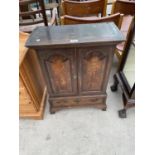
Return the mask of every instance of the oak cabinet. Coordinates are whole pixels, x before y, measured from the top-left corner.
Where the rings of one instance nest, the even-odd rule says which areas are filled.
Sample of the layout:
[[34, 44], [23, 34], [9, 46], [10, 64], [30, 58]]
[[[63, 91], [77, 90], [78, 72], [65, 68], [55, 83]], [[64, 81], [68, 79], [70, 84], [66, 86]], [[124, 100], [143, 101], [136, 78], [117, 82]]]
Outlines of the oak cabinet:
[[75, 107], [82, 106], [90, 106], [100, 108], [106, 111], [106, 96], [107, 98], [106, 90], [110, 72], [114, 51], [116, 44], [122, 41], [123, 37], [117, 27], [112, 23], [104, 23], [102, 24], [91, 24], [79, 25], [59, 26], [50, 28], [41, 27], [36, 29], [31, 35], [27, 42], [26, 46], [35, 49], [38, 55], [45, 79], [49, 95], [50, 110], [51, 114], [60, 109], [65, 108]]

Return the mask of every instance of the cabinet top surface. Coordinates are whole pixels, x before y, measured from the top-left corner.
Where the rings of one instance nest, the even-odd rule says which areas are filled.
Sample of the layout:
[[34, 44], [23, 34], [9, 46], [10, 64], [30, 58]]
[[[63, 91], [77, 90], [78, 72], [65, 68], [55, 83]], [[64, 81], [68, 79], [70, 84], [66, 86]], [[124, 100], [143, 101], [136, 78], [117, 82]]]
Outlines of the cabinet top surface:
[[37, 27], [31, 34], [29, 38], [26, 43], [27, 48], [28, 47], [32, 47], [36, 48], [41, 47], [54, 47], [66, 46], [68, 47], [73, 45], [76, 46], [90, 44], [90, 43], [94, 45], [97, 44], [116, 44], [122, 41], [124, 41], [124, 38], [122, 34], [117, 27], [113, 22], [109, 22], [111, 23], [107, 23], [87, 24], [70, 25], [58, 26], [51, 26], [47, 27], [43, 26], [41, 27]]

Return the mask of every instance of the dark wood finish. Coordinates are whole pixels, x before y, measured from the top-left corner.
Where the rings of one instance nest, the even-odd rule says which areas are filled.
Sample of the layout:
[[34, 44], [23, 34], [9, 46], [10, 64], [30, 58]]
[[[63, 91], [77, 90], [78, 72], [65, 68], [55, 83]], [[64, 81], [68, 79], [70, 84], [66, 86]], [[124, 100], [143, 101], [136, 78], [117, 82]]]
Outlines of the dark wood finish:
[[124, 14], [125, 15], [130, 15], [135, 16], [135, 1], [131, 1], [121, 0], [117, 0], [113, 3], [112, 10], [111, 14], [120, 13]]
[[34, 3], [37, 1], [35, 0], [19, 0], [19, 4], [22, 5]]
[[95, 23], [111, 22], [113, 22], [118, 26], [116, 27], [120, 28], [122, 23], [123, 14], [117, 13], [115, 14], [114, 14], [110, 16], [106, 17], [102, 17], [98, 19], [94, 19], [84, 18], [76, 17], [65, 15], [61, 17], [61, 23], [64, 25], [78, 24], [82, 24]]
[[40, 52], [40, 57], [42, 57], [44, 61], [45, 65], [49, 78], [48, 82], [50, 95], [53, 96], [66, 96], [75, 95], [77, 90], [76, 77], [75, 79], [76, 73], [75, 63], [76, 59], [75, 52], [73, 49], [67, 49], [67, 54], [66, 51], [65, 53], [66, 49], [55, 49], [52, 53], [51, 50], [44, 50], [44, 52]]
[[65, 99], [58, 98], [54, 99], [49, 99], [50, 103], [50, 113], [52, 114], [59, 110], [66, 108], [84, 107], [89, 107], [87, 106], [101, 109], [104, 111], [107, 109], [106, 102], [106, 96], [102, 95], [103, 96], [98, 96], [96, 95], [95, 97], [91, 96], [87, 96], [73, 97], [65, 97]]
[[[70, 48], [77, 46], [75, 47], [94, 46], [101, 45], [101, 46], [106, 44], [107, 45], [113, 44], [117, 42], [118, 43], [124, 38], [122, 34], [118, 29], [113, 22], [110, 22], [106, 23], [86, 24], [70, 25], [58, 26], [41, 27], [37, 27], [31, 34], [28, 40], [27, 41], [26, 46], [32, 47], [38, 49], [43, 48], [47, 48], [51, 47], [53, 48], [72, 47]], [[105, 40], [109, 39], [108, 40], [108, 41]]]
[[94, 15], [97, 16], [100, 14], [102, 15], [100, 16], [106, 16], [106, 10], [107, 4], [107, 0], [99, 0], [83, 1], [77, 1], [66, 0], [62, 1], [63, 14], [66, 15], [81, 17], [85, 17]]
[[20, 16], [27, 16], [30, 15], [28, 16], [33, 15], [39, 13], [43, 12], [41, 11], [43, 10], [39, 9], [35, 11], [23, 12], [19, 13]]
[[116, 0], [113, 4], [111, 14], [114, 14], [119, 12], [120, 13], [124, 14], [124, 16], [122, 22], [121, 29], [120, 29], [126, 39], [126, 41], [121, 43], [122, 44], [118, 44], [116, 47], [115, 53], [119, 61], [119, 65], [120, 65], [122, 58], [122, 56], [125, 51], [124, 52], [125, 48], [125, 47], [128, 41], [129, 35], [131, 28], [132, 22], [134, 21], [135, 13], [135, 1], [123, 0]]
[[[44, 4], [43, 0], [23, 0], [19, 1], [19, 6], [27, 5], [33, 3], [39, 3], [40, 9], [39, 9], [35, 11], [29, 10], [22, 12], [19, 13], [20, 18], [21, 17], [26, 16], [30, 15], [28, 16], [34, 15], [38, 13], [41, 13], [43, 17], [42, 21], [41, 19], [40, 22], [40, 23], [44, 22], [45, 26], [48, 26], [48, 24], [46, 16]], [[23, 25], [24, 25], [24, 22], [21, 22], [18, 24]], [[33, 22], [33, 21], [28, 23], [30, 23], [32, 26]], [[39, 23], [39, 20], [38, 21]]]
[[[43, 25], [48, 26], [48, 23], [45, 11], [44, 1], [42, 0], [20, 0], [19, 3], [19, 7], [22, 8], [20, 7], [25, 7], [25, 5], [27, 6], [33, 3], [35, 3], [40, 6], [36, 9], [38, 10], [27, 9], [29, 8], [22, 10], [20, 9], [19, 16], [20, 22], [19, 20], [20, 31], [27, 32], [27, 33], [31, 33], [32, 31], [35, 27], [31, 28], [33, 27], [31, 25], [35, 25], [38, 26], [35, 24], [43, 23]], [[43, 17], [36, 18], [38, 13], [39, 14], [43, 15], [41, 16]], [[25, 20], [24, 17], [29, 17], [29, 19]], [[31, 27], [26, 27], [28, 26], [30, 25], [30, 26]]]
[[114, 83], [111, 87], [112, 92], [113, 91], [117, 91], [117, 89], [118, 85], [119, 85], [122, 91], [122, 96], [124, 108], [121, 110], [119, 110], [119, 117], [122, 118], [126, 118], [126, 110], [131, 107], [134, 107], [135, 105], [135, 82], [133, 86], [129, 86], [129, 84], [123, 72], [124, 67], [126, 62], [127, 61], [130, 48], [131, 44], [133, 44], [135, 46], [133, 43], [133, 39], [135, 31], [135, 23], [133, 22], [131, 26], [131, 30], [129, 36], [129, 40], [126, 46], [125, 51], [127, 51], [123, 53], [122, 60], [120, 65], [115, 75], [114, 76]]
[[90, 48], [80, 48], [77, 50], [78, 54], [78, 71], [79, 75], [78, 80], [79, 91], [80, 95], [90, 95], [95, 93], [96, 94], [104, 94], [106, 93], [107, 81], [109, 74], [110, 69], [109, 68], [110, 62], [112, 62], [111, 58], [113, 57], [113, 51], [108, 47], [100, 46], [98, 47], [94, 46]]
[[129, 39], [129, 34], [131, 30], [132, 24], [134, 21], [134, 17], [130, 15], [126, 16], [124, 16], [122, 22], [121, 28], [120, 29], [126, 39], [126, 41], [121, 43], [116, 46], [116, 48], [115, 53], [118, 59], [119, 59], [119, 63], [121, 63], [123, 53], [125, 52], [125, 46], [126, 46]]
[[[22, 5], [22, 2], [24, 1], [19, 0], [19, 5], [20, 3], [19, 8], [20, 12], [27, 12], [29, 9], [29, 4], [27, 3]], [[28, 16], [23, 16], [22, 19], [30, 19], [32, 17]]]
[[114, 23], [99, 23], [97, 24], [71, 25], [63, 26], [58, 26], [51, 29], [44, 27], [40, 27], [33, 31], [31, 35], [26, 44], [27, 47], [34, 48], [37, 52], [46, 82], [48, 90], [49, 95], [50, 111], [52, 113], [63, 108], [66, 108], [82, 106], [82, 107], [89, 106], [100, 108], [103, 110], [106, 110], [106, 96], [107, 98], [106, 90], [110, 71], [115, 45], [123, 40], [122, 35], [117, 28]]

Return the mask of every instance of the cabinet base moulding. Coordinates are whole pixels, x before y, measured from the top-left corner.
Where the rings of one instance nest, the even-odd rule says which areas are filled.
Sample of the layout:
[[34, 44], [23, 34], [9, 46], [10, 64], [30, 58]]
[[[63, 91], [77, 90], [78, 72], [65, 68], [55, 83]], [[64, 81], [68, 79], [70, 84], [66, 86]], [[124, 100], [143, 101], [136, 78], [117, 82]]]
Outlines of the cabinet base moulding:
[[26, 113], [20, 113], [20, 118], [27, 118], [31, 119], [42, 120], [43, 118], [45, 106], [47, 97], [47, 88], [45, 88], [44, 91], [41, 103], [39, 111], [31, 113], [26, 112], [28, 113], [24, 112]]
[[53, 99], [49, 98], [50, 108], [50, 113], [53, 114], [58, 111], [62, 110], [63, 109], [68, 109], [82, 107], [92, 107], [100, 109], [104, 111], [106, 111], [107, 106], [106, 105], [106, 99], [107, 95], [98, 97], [94, 96], [91, 96], [87, 97], [89, 96], [71, 97], [55, 98]]

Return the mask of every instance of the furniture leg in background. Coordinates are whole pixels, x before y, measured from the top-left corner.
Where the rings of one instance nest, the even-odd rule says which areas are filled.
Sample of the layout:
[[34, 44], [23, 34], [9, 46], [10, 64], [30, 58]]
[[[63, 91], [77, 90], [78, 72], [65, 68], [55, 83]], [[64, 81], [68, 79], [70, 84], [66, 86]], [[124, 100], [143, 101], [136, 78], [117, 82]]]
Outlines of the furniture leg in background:
[[122, 118], [126, 118], [126, 110], [130, 108], [135, 106], [135, 41], [134, 37], [135, 31], [135, 26], [134, 21], [131, 26], [131, 30], [129, 34], [129, 39], [125, 48], [124, 53], [122, 57], [122, 60], [118, 69], [115, 75], [114, 76], [114, 83], [111, 87], [111, 91], [115, 92], [116, 90], [117, 92], [117, 87], [120, 86], [122, 92], [122, 96], [123, 104], [124, 108], [118, 111], [119, 117]]

